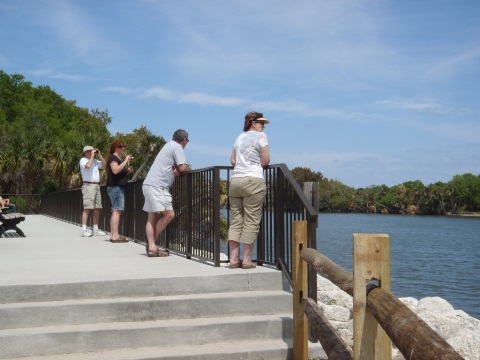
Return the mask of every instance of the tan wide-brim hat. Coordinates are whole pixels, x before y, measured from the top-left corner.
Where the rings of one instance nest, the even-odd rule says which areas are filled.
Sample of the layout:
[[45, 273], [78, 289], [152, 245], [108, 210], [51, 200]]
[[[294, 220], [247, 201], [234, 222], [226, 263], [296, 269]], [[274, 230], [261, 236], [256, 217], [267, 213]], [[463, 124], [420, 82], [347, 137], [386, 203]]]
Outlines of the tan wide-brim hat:
[[271, 122], [267, 119], [262, 117], [255, 120], [256, 121], [261, 121], [265, 123], [265, 124], [269, 124]]
[[95, 148], [91, 146], [84, 146], [82, 154], [82, 157], [86, 151], [94, 150]]

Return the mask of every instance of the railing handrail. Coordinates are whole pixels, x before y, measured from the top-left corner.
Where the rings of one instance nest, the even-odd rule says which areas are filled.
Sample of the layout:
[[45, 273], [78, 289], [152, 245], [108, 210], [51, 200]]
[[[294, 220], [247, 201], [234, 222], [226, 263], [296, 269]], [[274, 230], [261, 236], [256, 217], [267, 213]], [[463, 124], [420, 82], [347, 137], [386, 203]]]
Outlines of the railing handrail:
[[[220, 230], [224, 235], [225, 225], [228, 230], [229, 204], [221, 203], [220, 197], [228, 194], [228, 188], [233, 166], [213, 166], [191, 170], [176, 179], [171, 189], [176, 217], [161, 235], [158, 244], [180, 254], [214, 262], [215, 267], [220, 265]], [[267, 187], [267, 193], [259, 236], [256, 245], [259, 265], [266, 264], [285, 270], [288, 279], [291, 283], [291, 223], [295, 220], [306, 219], [309, 224], [309, 247], [316, 248], [316, 226], [318, 214], [286, 165], [281, 163], [268, 166], [264, 170]], [[126, 205], [121, 224], [122, 235], [144, 244], [146, 240], [145, 228], [146, 214], [142, 210], [143, 206], [142, 179], [128, 183], [125, 194], [126, 198]], [[79, 188], [42, 196], [41, 211], [45, 214], [76, 224], [81, 224], [82, 195]], [[99, 227], [108, 232], [110, 231], [110, 214], [108, 210], [110, 206], [105, 185], [101, 185], [103, 211], [101, 211]], [[312, 298], [316, 299], [316, 278], [312, 276], [311, 280]], [[225, 206], [227, 211], [221, 211]]]
[[276, 166], [281, 169], [283, 173], [298, 195], [302, 204], [307, 212], [309, 216], [316, 218], [319, 215], [315, 209], [306, 196], [298, 183], [291, 172], [288, 168], [284, 163], [274, 165], [268, 167], [272, 167]]

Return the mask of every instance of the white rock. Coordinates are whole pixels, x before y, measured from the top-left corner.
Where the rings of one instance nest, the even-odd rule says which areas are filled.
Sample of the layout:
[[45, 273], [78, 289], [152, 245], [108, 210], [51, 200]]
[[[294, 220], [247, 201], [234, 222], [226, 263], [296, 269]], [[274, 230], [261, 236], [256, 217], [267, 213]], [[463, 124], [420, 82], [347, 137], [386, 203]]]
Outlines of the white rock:
[[317, 274], [317, 296], [318, 300], [328, 305], [338, 305], [347, 308], [351, 311], [353, 310], [353, 300], [351, 296], [339, 288], [335, 285], [329, 280]]
[[[400, 298], [403, 303], [423, 320], [435, 331], [451, 345], [457, 352], [467, 360], [480, 360], [480, 320], [474, 318], [470, 316], [462, 310], [455, 310], [453, 306], [444, 299], [437, 297], [429, 297], [418, 300], [412, 297]], [[330, 320], [333, 327], [337, 329], [343, 340], [349, 345], [353, 346], [353, 301], [352, 297], [337, 287], [327, 279], [318, 274], [317, 279], [318, 293], [318, 304], [322, 309], [326, 317]], [[392, 360], [403, 360], [404, 358], [397, 348], [392, 348]]]
[[347, 308], [337, 305], [329, 305], [321, 304], [320, 302], [319, 306], [322, 310], [325, 317], [330, 321], [337, 321], [348, 322], [350, 319], [350, 312]]
[[424, 309], [429, 310], [433, 309], [437, 312], [448, 312], [454, 310], [453, 306], [444, 299], [443, 299], [439, 297], [427, 297], [422, 299], [418, 301], [417, 308], [420, 309]]
[[459, 329], [455, 335], [447, 339], [447, 342], [466, 360], [476, 360], [480, 359], [480, 333], [476, 333], [468, 329]]
[[404, 298], [399, 298], [399, 300], [403, 302], [409, 309], [413, 311], [413, 308], [416, 308], [418, 304], [418, 300], [412, 297], [406, 297]]

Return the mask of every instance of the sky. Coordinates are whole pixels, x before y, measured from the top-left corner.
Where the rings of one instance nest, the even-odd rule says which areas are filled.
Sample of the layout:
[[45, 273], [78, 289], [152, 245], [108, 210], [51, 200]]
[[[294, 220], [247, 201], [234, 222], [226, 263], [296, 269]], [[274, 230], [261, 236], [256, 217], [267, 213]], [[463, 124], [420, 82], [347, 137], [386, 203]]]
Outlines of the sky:
[[235, 139], [243, 130], [244, 117], [248, 111], [260, 111], [271, 121], [266, 127], [272, 164], [284, 163], [290, 168], [305, 167], [354, 188], [382, 185], [393, 186], [409, 181], [420, 180], [426, 185], [440, 181], [448, 183], [455, 175], [480, 173], [480, 1], [476, 0], [228, 0], [0, 0], [0, 69], [10, 75], [19, 73], [35, 86], [46, 85], [67, 100], [75, 100], [79, 107], [109, 111], [112, 121], [108, 127], [111, 132], [127, 133], [144, 125], [156, 135], [170, 140], [175, 130], [181, 128], [188, 132], [190, 141], [184, 151], [193, 169], [228, 164]]

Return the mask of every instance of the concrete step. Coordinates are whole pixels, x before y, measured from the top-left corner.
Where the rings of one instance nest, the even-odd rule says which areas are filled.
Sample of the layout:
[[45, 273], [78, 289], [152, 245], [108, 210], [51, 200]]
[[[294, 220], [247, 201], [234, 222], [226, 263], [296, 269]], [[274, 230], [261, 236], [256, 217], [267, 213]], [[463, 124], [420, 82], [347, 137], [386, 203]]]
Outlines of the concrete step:
[[223, 274], [207, 276], [203, 276], [175, 277], [152, 278], [140, 279], [99, 281], [33, 285], [10, 285], [0, 286], [0, 304], [24, 302], [60, 301], [71, 299], [86, 299], [119, 298], [184, 295], [200, 293], [213, 293], [263, 290], [290, 290], [288, 282], [279, 271], [258, 272], [240, 271], [232, 270], [231, 274]]
[[286, 313], [290, 312], [292, 308], [292, 294], [281, 290], [268, 290], [266, 291], [250, 291], [222, 293], [215, 293], [137, 298], [120, 298], [54, 301], [55, 302], [35, 302], [0, 304], [0, 329], [8, 329], [51, 326], [76, 325], [94, 323], [123, 322], [156, 321], [174, 319], [184, 319], [265, 314]]
[[[24, 358], [44, 360], [81, 359], [170, 359], [174, 360], [187, 359], [290, 359], [292, 355], [292, 296], [288, 282], [279, 271], [250, 272], [241, 270], [216, 275], [143, 279], [98, 281], [58, 284], [30, 285], [8, 285], [0, 287], [0, 359], [14, 359]], [[318, 344], [310, 344], [316, 359], [324, 359], [324, 352]]]
[[[27, 360], [128, 360], [134, 359], [139, 360], [221, 360], [229, 359], [230, 360], [283, 360], [292, 359], [293, 356], [292, 351], [293, 345], [291, 339], [283, 340], [277, 340], [270, 339], [266, 340], [250, 340], [244, 341], [238, 340], [222, 343], [213, 343], [201, 345], [185, 345], [181, 347], [175, 347], [171, 346], [113, 350], [84, 353], [38, 356], [29, 356]], [[310, 344], [309, 349], [309, 358], [322, 359], [327, 359], [326, 355], [322, 348], [316, 344]], [[16, 360], [25, 359], [25, 357], [19, 358], [17, 356]]]
[[261, 340], [278, 342], [287, 341], [291, 338], [292, 330], [292, 320], [290, 312], [285, 314], [245, 316], [187, 319], [175, 319], [171, 320], [115, 323], [106, 323], [58, 326], [0, 330], [0, 359], [5, 359], [19, 357], [44, 356], [67, 354], [100, 352], [127, 349], [137, 349], [151, 347], [175, 347], [180, 349], [186, 346], [192, 346], [234, 342], [238, 340], [245, 341], [256, 341]]

